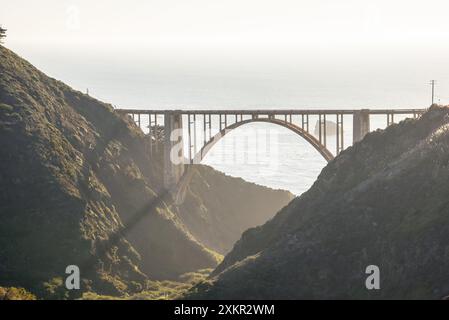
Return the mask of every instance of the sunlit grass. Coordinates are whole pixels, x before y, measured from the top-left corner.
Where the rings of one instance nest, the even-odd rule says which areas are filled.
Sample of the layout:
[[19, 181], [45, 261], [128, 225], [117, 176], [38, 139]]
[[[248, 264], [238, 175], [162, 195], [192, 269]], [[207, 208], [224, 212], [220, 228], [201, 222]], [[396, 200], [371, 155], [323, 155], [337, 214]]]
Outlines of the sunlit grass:
[[177, 281], [166, 280], [160, 281], [148, 281], [147, 284], [146, 289], [139, 293], [122, 296], [119, 297], [103, 295], [99, 295], [93, 292], [84, 293], [81, 299], [86, 300], [172, 300], [181, 298], [189, 289], [203, 282], [206, 282], [209, 275], [213, 269], [202, 269], [197, 271], [186, 273], [180, 276]]

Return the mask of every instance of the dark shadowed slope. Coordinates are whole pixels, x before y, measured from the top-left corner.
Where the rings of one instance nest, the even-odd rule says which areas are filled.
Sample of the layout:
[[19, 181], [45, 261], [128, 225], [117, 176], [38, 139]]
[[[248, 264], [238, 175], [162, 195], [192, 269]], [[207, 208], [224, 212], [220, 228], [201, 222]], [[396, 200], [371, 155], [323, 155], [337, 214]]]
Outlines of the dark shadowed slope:
[[207, 166], [196, 166], [192, 179], [189, 185], [186, 198], [179, 208], [179, 217], [195, 238], [208, 247], [222, 254], [229, 252], [236, 241], [241, 237], [242, 233], [250, 227], [261, 225], [274, 216], [277, 211], [289, 203], [294, 197], [291, 193], [281, 190], [274, 190], [247, 182], [240, 178], [229, 177]]
[[[277, 299], [316, 298], [440, 298], [449, 294], [449, 109], [434, 106], [420, 120], [407, 120], [386, 129], [368, 134], [363, 141], [346, 150], [326, 167], [310, 190], [293, 201], [264, 226], [248, 230], [216, 270], [209, 284], [204, 284], [192, 290], [191, 297], [222, 298], [273, 298]], [[368, 291], [365, 287], [365, 268], [372, 264], [380, 266], [381, 290]]]

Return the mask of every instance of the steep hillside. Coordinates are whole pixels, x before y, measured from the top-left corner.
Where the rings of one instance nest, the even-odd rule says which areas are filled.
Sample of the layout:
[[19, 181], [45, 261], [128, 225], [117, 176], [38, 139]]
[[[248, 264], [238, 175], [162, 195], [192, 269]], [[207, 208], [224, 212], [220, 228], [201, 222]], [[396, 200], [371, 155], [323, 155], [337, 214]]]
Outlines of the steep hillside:
[[18, 283], [25, 287], [34, 289], [37, 283], [43, 283], [63, 274], [68, 263], [80, 266], [87, 286], [93, 285], [93, 290], [117, 293], [127, 290], [130, 285], [139, 287], [148, 275], [154, 277], [168, 276], [215, 265], [215, 257], [190, 235], [167, 206], [161, 192], [160, 162], [148, 157], [149, 146], [144, 136], [130, 120], [116, 114], [111, 107], [73, 90], [62, 83], [49, 78], [8, 50], [0, 46], [0, 111], [0, 143], [2, 147], [0, 166], [1, 205], [0, 224], [0, 283], [6, 285]]
[[[184, 209], [173, 204], [171, 197], [162, 190], [162, 155], [157, 153], [150, 157], [148, 140], [129, 118], [115, 113], [112, 107], [74, 90], [62, 83], [50, 78], [10, 51], [0, 45], [0, 285], [24, 287], [41, 296], [55, 294], [63, 284], [66, 265], [73, 264], [80, 266], [84, 289], [103, 294], [117, 294], [144, 289], [148, 279], [169, 279], [190, 271], [217, 266], [217, 254], [198, 241], [183, 223]], [[213, 216], [215, 208], [208, 208], [200, 189], [189, 192], [186, 201], [195, 212], [199, 212], [195, 205], [199, 205]], [[217, 194], [208, 203], [221, 202], [231, 194]], [[219, 184], [226, 184], [227, 177], [221, 176]], [[243, 181], [238, 187], [245, 189]], [[202, 177], [201, 182], [207, 181], [207, 177]], [[213, 191], [206, 196], [214, 196]]]
[[[209, 284], [204, 284], [192, 290], [190, 297], [220, 298], [264, 298], [287, 299], [310, 298], [359, 298], [364, 299], [393, 298], [441, 298], [449, 293], [449, 167], [449, 108], [433, 106], [420, 120], [407, 120], [381, 131], [370, 133], [359, 143], [343, 152], [323, 170], [318, 179], [309, 191], [293, 201], [264, 226], [248, 230], [216, 270]], [[367, 290], [365, 286], [367, 265], [377, 265], [380, 269], [380, 290]]]
[[291, 193], [280, 190], [274, 190], [247, 182], [240, 178], [229, 177], [206, 166], [197, 166], [188, 188], [186, 200], [179, 206], [179, 216], [183, 223], [195, 238], [205, 245], [221, 254], [229, 252], [245, 230], [251, 227], [261, 225], [274, 216], [277, 211], [289, 203], [294, 197]]

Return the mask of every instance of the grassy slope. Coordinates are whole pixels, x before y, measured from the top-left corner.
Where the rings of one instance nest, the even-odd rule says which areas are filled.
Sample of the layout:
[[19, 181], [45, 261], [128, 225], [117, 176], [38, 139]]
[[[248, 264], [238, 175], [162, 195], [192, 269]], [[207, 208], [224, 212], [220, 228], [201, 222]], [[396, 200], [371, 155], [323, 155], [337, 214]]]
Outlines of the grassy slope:
[[216, 262], [215, 256], [198, 243], [184, 228], [173, 212], [169, 210], [160, 191], [160, 160], [148, 157], [148, 145], [144, 136], [131, 121], [114, 113], [111, 107], [76, 91], [59, 82], [48, 77], [10, 51], [0, 46], [0, 142], [2, 148], [0, 166], [0, 185], [2, 189], [0, 207], [0, 283], [14, 285], [18, 282], [23, 286], [39, 290], [36, 286], [64, 274], [65, 266], [75, 263], [82, 268], [85, 286], [101, 292], [118, 293], [143, 286], [147, 276], [164, 277], [213, 266]]
[[35, 296], [24, 289], [22, 288], [17, 288], [13, 287], [9, 288], [0, 287], [0, 300], [36, 300]]

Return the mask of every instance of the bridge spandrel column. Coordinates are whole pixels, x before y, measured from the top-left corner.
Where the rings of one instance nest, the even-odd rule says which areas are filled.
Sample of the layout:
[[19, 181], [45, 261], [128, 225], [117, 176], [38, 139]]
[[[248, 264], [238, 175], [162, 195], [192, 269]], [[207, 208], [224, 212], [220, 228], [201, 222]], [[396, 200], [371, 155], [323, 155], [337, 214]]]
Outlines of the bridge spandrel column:
[[164, 116], [164, 186], [166, 190], [174, 191], [184, 172], [183, 138], [182, 113], [166, 113]]
[[354, 111], [353, 118], [353, 143], [355, 143], [363, 139], [366, 134], [369, 133], [370, 129], [370, 113], [369, 109], [361, 109], [363, 110], [358, 110]]

